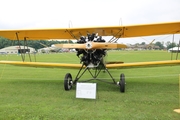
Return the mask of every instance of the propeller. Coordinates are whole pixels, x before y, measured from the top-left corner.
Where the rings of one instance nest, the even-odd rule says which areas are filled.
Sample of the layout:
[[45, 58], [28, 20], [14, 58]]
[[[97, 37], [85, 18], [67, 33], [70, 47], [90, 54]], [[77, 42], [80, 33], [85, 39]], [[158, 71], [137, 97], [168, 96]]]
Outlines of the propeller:
[[93, 42], [89, 41], [89, 42], [81, 44], [53, 44], [57, 47], [62, 48], [67, 48], [82, 49], [113, 49], [122, 48], [126, 48], [128, 47], [124, 44], [110, 43], [105, 43]]

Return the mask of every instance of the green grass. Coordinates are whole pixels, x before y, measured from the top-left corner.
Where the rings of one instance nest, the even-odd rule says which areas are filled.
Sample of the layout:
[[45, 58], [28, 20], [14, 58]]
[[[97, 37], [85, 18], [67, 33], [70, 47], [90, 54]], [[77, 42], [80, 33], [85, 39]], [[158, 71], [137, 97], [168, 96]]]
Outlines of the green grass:
[[[120, 73], [124, 73], [126, 77], [126, 93], [119, 93], [119, 87], [114, 85], [96, 81], [98, 86], [97, 93], [97, 100], [81, 99], [75, 98], [75, 85], [71, 91], [65, 91], [63, 85], [63, 80], [66, 73], [70, 72], [74, 78], [78, 70], [53, 68], [43, 68], [25, 67], [6, 65], [0, 65], [0, 119], [5, 120], [10, 120], [14, 119], [20, 120], [22, 119], [27, 120], [58, 119], [76, 120], [83, 119], [117, 120], [121, 119], [126, 120], [154, 119], [167, 120], [179, 120], [180, 114], [174, 112], [173, 109], [180, 108], [179, 103], [179, 82], [180, 66], [173, 66], [144, 68], [122, 69], [115, 69], [109, 70], [118, 82]], [[108, 54], [107, 60], [113, 61], [118, 60], [126, 62], [165, 60], [170, 60], [171, 54], [164, 51], [110, 51]], [[36, 60], [42, 62], [50, 62], [73, 63], [79, 63], [78, 59], [75, 55], [75, 53], [61, 53], [59, 54], [42, 54], [36, 56]], [[22, 57], [15, 55], [10, 55], [6, 56], [0, 55], [0, 60], [20, 60]], [[107, 74], [102, 72], [100, 75], [101, 78], [110, 78]], [[83, 76], [82, 80], [90, 77], [88, 73]]]

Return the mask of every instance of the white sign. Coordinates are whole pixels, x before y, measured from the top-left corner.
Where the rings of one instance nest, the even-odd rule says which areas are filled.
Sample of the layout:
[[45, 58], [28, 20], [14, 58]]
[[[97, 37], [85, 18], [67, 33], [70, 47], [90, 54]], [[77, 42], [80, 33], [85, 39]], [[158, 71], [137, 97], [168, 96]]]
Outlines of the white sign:
[[96, 83], [77, 83], [76, 88], [76, 98], [83, 98], [92, 99], [96, 99]]

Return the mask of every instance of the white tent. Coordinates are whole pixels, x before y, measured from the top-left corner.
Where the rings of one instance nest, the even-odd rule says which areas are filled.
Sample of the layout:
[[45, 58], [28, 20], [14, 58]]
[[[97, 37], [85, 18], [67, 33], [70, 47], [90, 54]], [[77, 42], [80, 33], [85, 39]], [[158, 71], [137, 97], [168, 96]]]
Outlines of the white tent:
[[180, 47], [174, 47], [172, 48], [171, 48], [167, 51], [172, 52], [180, 52]]

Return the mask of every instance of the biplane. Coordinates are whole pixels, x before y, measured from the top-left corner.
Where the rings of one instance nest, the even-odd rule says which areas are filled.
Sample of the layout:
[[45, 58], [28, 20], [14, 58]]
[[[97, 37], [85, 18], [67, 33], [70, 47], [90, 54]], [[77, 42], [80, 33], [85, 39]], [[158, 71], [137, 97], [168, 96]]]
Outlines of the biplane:
[[[128, 47], [124, 44], [120, 44], [116, 42], [121, 38], [125, 38], [143, 36], [161, 35], [172, 34], [180, 34], [180, 22], [168, 22], [170, 23], [147, 24], [141, 25], [119, 26], [98, 27], [76, 28], [67, 28], [45, 29], [34, 29], [12, 30], [0, 30], [0, 35], [11, 40], [18, 40], [16, 41], [24, 40], [24, 46], [28, 46], [27, 40], [48, 40], [59, 39], [57, 40], [65, 39], [67, 40], [74, 39], [78, 40], [77, 43], [71, 44], [55, 44], [56, 47], [63, 48], [68, 48], [68, 49], [72, 48], [76, 50], [76, 54], [79, 58], [81, 64], [76, 64], [54, 63], [32, 62], [33, 61], [27, 62], [23, 59], [20, 61], [0, 61], [0, 64], [6, 64], [26, 66], [45, 67], [73, 68], [79, 69], [75, 78], [73, 80], [71, 73], [67, 73], [64, 78], [64, 89], [67, 91], [71, 89], [73, 85], [77, 83], [86, 71], [87, 71], [91, 74], [92, 78], [86, 81], [93, 80], [102, 80], [97, 78], [101, 71], [105, 71], [109, 75], [112, 80], [112, 83], [118, 85], [120, 89], [120, 92], [125, 92], [125, 76], [122, 72], [118, 81], [117, 82], [111, 74], [109, 69], [121, 68], [121, 69], [125, 68], [151, 66], [179, 65], [180, 65], [180, 60], [153, 61], [147, 62], [126, 63], [122, 62], [106, 62], [104, 59], [107, 53], [107, 49], [122, 49]], [[109, 41], [103, 39], [103, 36], [113, 36]]]

